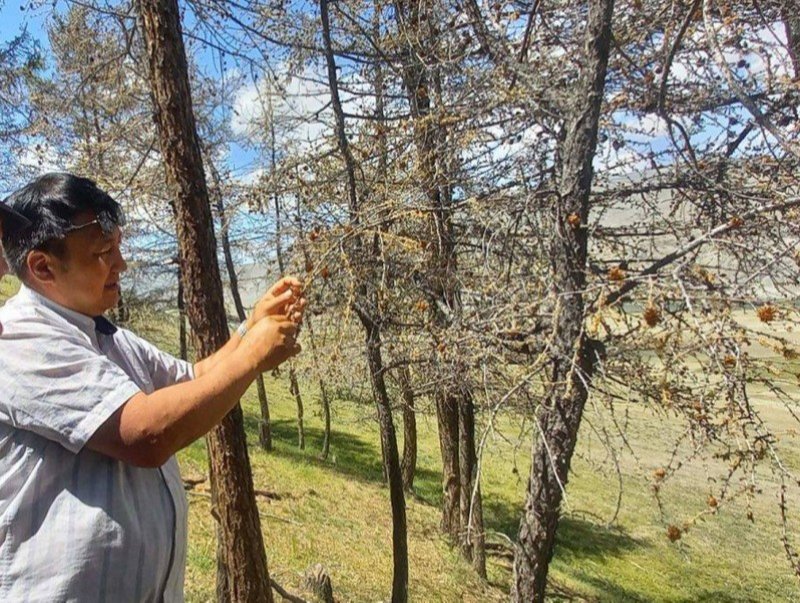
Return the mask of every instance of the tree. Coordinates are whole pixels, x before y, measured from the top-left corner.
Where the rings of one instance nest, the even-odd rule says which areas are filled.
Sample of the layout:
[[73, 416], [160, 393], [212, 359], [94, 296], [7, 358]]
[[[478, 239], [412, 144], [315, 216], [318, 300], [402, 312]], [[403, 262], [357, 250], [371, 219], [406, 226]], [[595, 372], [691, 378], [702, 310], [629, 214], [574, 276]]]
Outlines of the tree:
[[[168, 183], [174, 196], [183, 281], [189, 321], [192, 327], [198, 354], [205, 357], [221, 347], [228, 339], [221, 281], [216, 256], [216, 248], [208, 194], [194, 118], [177, 0], [142, 0], [139, 5], [142, 28], [146, 44], [156, 119]], [[222, 600], [263, 602], [273, 600], [244, 434], [241, 408], [236, 406], [208, 436], [209, 462], [216, 512], [220, 522], [218, 553], [224, 554], [225, 584], [218, 584], [218, 598]]]
[[589, 0], [585, 28], [585, 40], [581, 74], [574, 87], [574, 98], [559, 154], [562, 160], [557, 196], [551, 201], [551, 224], [555, 235], [550, 251], [552, 296], [557, 300], [552, 320], [551, 366], [547, 396], [533, 419], [539, 427], [533, 446], [531, 471], [515, 556], [512, 598], [517, 601], [544, 601], [548, 568], [553, 553], [560, 505], [577, 439], [583, 411], [588, 395], [595, 354], [592, 341], [584, 332], [584, 296], [587, 255], [587, 230], [582, 226], [588, 219], [594, 160], [611, 40], [612, 0]]
[[17, 154], [24, 144], [26, 132], [35, 118], [34, 108], [27, 102], [30, 84], [38, 79], [40, 72], [43, 67], [43, 57], [37, 45], [25, 31], [0, 46], [0, 90], [4, 91], [0, 95], [0, 140], [3, 144], [3, 149], [0, 153], [0, 165], [7, 174], [16, 164]]
[[[449, 173], [452, 162], [447, 160], [449, 140], [440, 118], [448, 113], [446, 107], [434, 107], [433, 102], [443, 102], [440, 67], [436, 55], [437, 36], [436, 17], [432, 3], [397, 1], [395, 7], [399, 31], [403, 40], [408, 40], [403, 67], [403, 82], [408, 95], [413, 124], [420, 184], [431, 209], [429, 231], [431, 255], [426, 277], [431, 319], [436, 328], [435, 345], [444, 350], [448, 344], [446, 330], [460, 324], [463, 317], [453, 214], [453, 180]], [[436, 383], [435, 400], [443, 469], [442, 529], [474, 564], [479, 574], [486, 578], [483, 517], [475, 451], [475, 426], [473, 396], [466, 374], [466, 367], [459, 360], [446, 362], [444, 354], [438, 354], [439, 374]]]
[[377, 406], [385, 471], [388, 479], [392, 511], [393, 531], [393, 558], [394, 566], [392, 592], [392, 603], [404, 603], [408, 597], [408, 556], [405, 502], [399, 456], [391, 406], [385, 382], [382, 354], [382, 315], [379, 290], [379, 278], [384, 262], [381, 251], [380, 234], [374, 231], [371, 244], [368, 248], [361, 232], [366, 193], [363, 183], [359, 192], [356, 177], [356, 165], [347, 135], [344, 112], [339, 94], [337, 68], [332, 46], [328, 0], [319, 0], [320, 12], [329, 86], [336, 123], [336, 137], [345, 168], [346, 187], [351, 227], [354, 233], [351, 257], [358, 260], [367, 258], [364, 275], [355, 282], [356, 296], [353, 302], [353, 308], [361, 321], [365, 334], [366, 358], [374, 397]]

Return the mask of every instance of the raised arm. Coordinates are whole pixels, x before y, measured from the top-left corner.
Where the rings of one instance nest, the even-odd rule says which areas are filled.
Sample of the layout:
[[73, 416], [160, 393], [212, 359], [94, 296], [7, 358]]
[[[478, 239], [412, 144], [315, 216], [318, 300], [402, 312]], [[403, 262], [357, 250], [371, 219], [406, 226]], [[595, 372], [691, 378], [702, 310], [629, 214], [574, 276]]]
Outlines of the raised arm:
[[140, 392], [132, 397], [99, 428], [86, 444], [88, 448], [133, 465], [147, 467], [159, 467], [178, 451], [209, 431], [232, 409], [250, 384], [260, 372], [272, 369], [301, 350], [295, 341], [297, 325], [284, 317], [280, 319], [269, 317], [254, 324], [247, 334], [230, 353], [220, 358], [200, 376], [191, 381], [160, 389], [149, 395]]

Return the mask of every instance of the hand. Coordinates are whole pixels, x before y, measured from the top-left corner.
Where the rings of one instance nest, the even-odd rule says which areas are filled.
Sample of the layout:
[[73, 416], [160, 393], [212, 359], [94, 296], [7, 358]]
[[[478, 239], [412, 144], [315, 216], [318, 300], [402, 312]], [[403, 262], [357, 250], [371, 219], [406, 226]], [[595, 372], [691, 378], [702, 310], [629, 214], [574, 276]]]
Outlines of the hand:
[[267, 316], [285, 316], [296, 324], [301, 324], [307, 302], [304, 296], [300, 281], [292, 277], [284, 277], [275, 283], [269, 290], [256, 304], [252, 314], [248, 320], [248, 329]]
[[242, 341], [240, 348], [258, 368], [260, 372], [272, 370], [301, 351], [301, 347], [296, 341], [298, 325], [284, 316], [268, 316], [255, 324]]

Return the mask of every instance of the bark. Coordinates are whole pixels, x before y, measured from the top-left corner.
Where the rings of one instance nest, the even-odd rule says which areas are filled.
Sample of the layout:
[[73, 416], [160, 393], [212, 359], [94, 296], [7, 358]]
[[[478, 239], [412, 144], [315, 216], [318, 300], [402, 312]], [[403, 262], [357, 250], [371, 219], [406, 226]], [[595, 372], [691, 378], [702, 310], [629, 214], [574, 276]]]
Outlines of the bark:
[[[221, 190], [220, 179], [213, 163], [209, 162], [209, 168], [214, 184], [214, 193], [216, 209], [220, 218], [222, 247], [231, 294], [239, 321], [243, 322], [248, 318], [242, 301], [230, 243], [229, 226]], [[263, 375], [259, 375], [256, 380], [261, 420], [259, 424], [259, 443], [263, 450], [272, 451], [271, 423], [270, 419], [269, 406]]]
[[385, 440], [382, 436], [380, 441], [381, 447], [381, 458], [382, 478], [382, 482], [385, 486], [388, 483], [389, 469], [387, 454], [385, 447]]
[[471, 561], [476, 571], [482, 578], [486, 579], [486, 566], [485, 539], [483, 522], [481, 492], [478, 475], [478, 468], [475, 450], [475, 425], [474, 406], [470, 395], [464, 394], [458, 408], [460, 491], [460, 523], [462, 531], [460, 544], [463, 555]]
[[335, 603], [331, 578], [325, 569], [321, 564], [316, 564], [306, 572], [304, 582], [307, 588], [313, 592], [316, 600], [320, 603]]
[[294, 367], [290, 365], [289, 371], [290, 385], [290, 391], [294, 398], [296, 403], [297, 413], [298, 445], [300, 449], [305, 449], [304, 415], [303, 400], [300, 392], [299, 385]]
[[555, 201], [552, 215], [554, 234], [550, 250], [552, 289], [553, 298], [559, 300], [553, 318], [550, 358], [551, 364], [549, 392], [533, 420], [540, 429], [532, 444], [532, 465], [515, 554], [512, 594], [513, 601], [544, 601], [549, 562], [552, 558], [563, 492], [567, 479], [593, 369], [592, 345], [583, 332], [585, 275], [588, 237], [585, 227], [573, 228], [567, 220], [574, 213], [586, 224], [589, 211], [589, 198], [593, 173], [592, 162], [596, 150], [599, 115], [604, 90], [610, 44], [613, 0], [588, 0], [583, 69], [575, 90], [560, 154], [562, 165], [558, 197]]
[[460, 478], [458, 444], [458, 398], [445, 391], [437, 391], [435, 396], [440, 452], [442, 459], [442, 471], [443, 493], [441, 528], [442, 532], [449, 535], [453, 543], [458, 543], [460, 538]]
[[392, 603], [404, 603], [408, 598], [408, 558], [406, 513], [401, 470], [390, 400], [388, 395], [384, 378], [385, 371], [381, 355], [381, 343], [379, 330], [374, 323], [368, 322], [365, 325], [366, 331], [367, 359], [373, 391], [377, 404], [382, 448], [385, 454], [385, 465], [387, 470], [393, 521], [393, 574]]
[[328, 6], [329, 0], [319, 0], [322, 34], [332, 106], [336, 122], [336, 135], [338, 146], [345, 166], [350, 223], [355, 233], [351, 249], [351, 261], [365, 263], [368, 268], [367, 275], [357, 282], [355, 299], [352, 306], [365, 330], [367, 364], [378, 413], [382, 448], [385, 455], [392, 512], [393, 534], [393, 570], [392, 603], [405, 603], [408, 598], [408, 559], [406, 513], [401, 471], [391, 407], [384, 379], [385, 369], [381, 354], [381, 324], [382, 320], [377, 289], [383, 266], [379, 234], [375, 232], [370, 249], [366, 248], [360, 230], [360, 200], [357, 188], [355, 159], [350, 148], [345, 128], [345, 118], [339, 95], [337, 69], [332, 45]]
[[262, 449], [269, 452], [273, 449], [271, 429], [271, 422], [269, 405], [263, 376], [260, 374], [256, 381], [261, 419], [259, 423], [259, 443]]
[[[228, 340], [228, 334], [209, 198], [192, 107], [187, 65], [177, 0], [140, 0], [139, 7], [143, 36], [145, 41], [156, 121], [168, 186], [174, 198], [179, 249], [188, 316], [199, 357], [206, 357], [221, 347]], [[219, 519], [219, 551], [223, 554], [220, 564], [226, 573], [225, 595], [234, 602], [272, 602], [273, 598], [247, 451], [241, 408], [237, 405], [207, 437], [210, 469], [215, 496], [215, 510]]]
[[417, 435], [415, 405], [415, 398], [411, 383], [410, 370], [406, 364], [399, 370], [398, 379], [403, 400], [404, 445], [401, 466], [403, 487], [406, 492], [413, 492], [413, 487], [417, 458]]
[[179, 353], [182, 360], [186, 361], [188, 357], [187, 334], [186, 316], [183, 283], [180, 267], [178, 273], [177, 305], [179, 314]]

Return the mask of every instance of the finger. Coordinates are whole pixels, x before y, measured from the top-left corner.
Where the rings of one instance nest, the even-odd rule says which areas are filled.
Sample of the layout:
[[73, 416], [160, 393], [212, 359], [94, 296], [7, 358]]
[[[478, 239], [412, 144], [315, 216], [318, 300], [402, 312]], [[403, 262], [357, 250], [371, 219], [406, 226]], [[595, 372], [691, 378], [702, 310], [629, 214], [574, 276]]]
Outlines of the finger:
[[301, 284], [299, 280], [293, 277], [283, 277], [272, 286], [267, 294], [275, 296], [287, 290], [292, 290], [301, 288]]
[[285, 278], [281, 278], [268, 289], [267, 295], [271, 295], [275, 296], [281, 293], [290, 287]]
[[296, 323], [287, 319], [282, 321], [278, 325], [278, 331], [283, 334], [292, 336], [296, 335], [297, 329]]
[[304, 311], [308, 303], [305, 298], [301, 298], [294, 301], [290, 308], [291, 310]]
[[306, 306], [305, 304], [301, 304], [293, 303], [286, 308], [286, 314], [293, 317], [297, 314], [302, 316], [305, 312]]
[[263, 305], [265, 312], [274, 315], [277, 310], [285, 306], [291, 302], [293, 297], [291, 290], [287, 290], [273, 298], [272, 299], [264, 300]]

